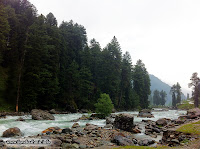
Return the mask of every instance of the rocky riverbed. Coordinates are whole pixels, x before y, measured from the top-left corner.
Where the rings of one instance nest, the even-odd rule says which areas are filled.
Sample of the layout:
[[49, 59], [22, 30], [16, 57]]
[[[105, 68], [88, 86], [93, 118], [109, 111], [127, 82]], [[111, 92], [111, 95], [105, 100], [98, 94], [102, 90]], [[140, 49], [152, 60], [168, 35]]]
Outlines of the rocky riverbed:
[[[174, 119], [169, 118], [171, 117], [163, 118], [159, 117], [152, 112], [151, 114], [154, 114], [154, 118], [142, 118], [141, 121], [136, 121], [141, 118], [135, 116], [138, 114], [131, 112], [122, 112], [126, 114], [119, 113], [113, 114], [105, 120], [92, 119], [86, 116], [87, 119], [81, 120], [82, 114], [74, 117], [67, 121], [65, 121], [66, 123], [70, 121], [71, 126], [65, 127], [62, 125], [59, 126], [57, 122], [57, 116], [55, 115], [55, 120], [48, 120], [49, 127], [43, 129], [38, 133], [34, 135], [29, 136], [24, 134], [24, 130], [20, 128], [15, 128], [17, 135], [13, 134], [13, 129], [12, 131], [8, 129], [3, 131], [2, 135], [6, 132], [8, 136], [10, 136], [9, 131], [11, 132], [11, 138], [1, 138], [4, 140], [0, 140], [0, 147], [6, 146], [5, 140], [12, 140], [14, 136], [18, 136], [18, 139], [22, 139], [23, 134], [26, 139], [37, 139], [41, 140], [43, 139], [50, 140], [51, 144], [50, 145], [51, 147], [66, 148], [88, 148], [105, 147], [112, 146], [110, 147], [131, 145], [142, 146], [154, 146], [158, 144], [163, 144], [171, 146], [183, 145], [183, 140], [193, 140], [198, 137], [180, 133], [178, 134], [174, 131], [169, 129], [191, 121], [191, 118], [194, 118], [194, 114], [189, 113], [185, 116], [177, 117], [181, 115], [180, 114]], [[32, 120], [24, 118], [25, 121], [16, 121], [13, 123], [20, 123], [22, 124], [28, 122], [28, 123]], [[48, 121], [34, 120], [35, 124], [39, 123], [38, 125], [42, 127], [43, 122], [44, 123]], [[47, 149], [47, 145], [42, 147]], [[198, 115], [195, 119], [199, 119]], [[54, 122], [54, 125], [49, 125]], [[76, 122], [72, 121], [76, 120]], [[95, 124], [93, 123], [98, 122]], [[36, 147], [39, 148], [39, 146]]]

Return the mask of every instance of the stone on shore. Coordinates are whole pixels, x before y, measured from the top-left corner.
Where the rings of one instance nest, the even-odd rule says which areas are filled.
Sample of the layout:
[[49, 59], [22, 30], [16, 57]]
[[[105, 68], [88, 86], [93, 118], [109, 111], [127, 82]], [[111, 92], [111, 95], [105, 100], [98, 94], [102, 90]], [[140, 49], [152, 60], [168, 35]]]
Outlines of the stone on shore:
[[200, 117], [200, 109], [198, 108], [194, 108], [187, 111], [187, 118], [190, 119], [196, 119], [194, 118]]
[[32, 119], [37, 120], [55, 120], [55, 117], [51, 114], [49, 112], [38, 109], [34, 109], [31, 111]]
[[159, 118], [156, 122], [156, 125], [164, 126], [167, 125], [168, 120], [165, 118], [161, 118], [160, 120]]
[[22, 132], [21, 131], [18, 127], [13, 127], [15, 128], [10, 128], [3, 132], [2, 138], [3, 137], [9, 137], [22, 136]]
[[128, 131], [132, 131], [132, 130], [134, 127], [134, 122], [133, 124], [134, 116], [132, 114], [122, 113], [124, 114], [120, 114], [116, 115], [116, 117], [114, 123], [114, 127], [122, 130]]

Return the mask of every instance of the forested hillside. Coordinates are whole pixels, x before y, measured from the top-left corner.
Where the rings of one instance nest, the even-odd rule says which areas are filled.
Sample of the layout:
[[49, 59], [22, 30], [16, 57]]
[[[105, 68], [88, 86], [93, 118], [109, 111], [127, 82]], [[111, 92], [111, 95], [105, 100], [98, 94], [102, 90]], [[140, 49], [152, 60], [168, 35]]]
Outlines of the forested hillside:
[[130, 54], [127, 51], [124, 55], [115, 36], [103, 49], [98, 42], [94, 39], [88, 42], [86, 30], [83, 26], [71, 21], [67, 22], [63, 21], [59, 26], [55, 17], [51, 12], [46, 16], [37, 14], [36, 8], [27, 0], [1, 0], [0, 3], [0, 106], [1, 110], [15, 110], [24, 111], [29, 111], [34, 108], [49, 109], [55, 108], [62, 110], [90, 109], [93, 110], [95, 104], [101, 93], [105, 93], [109, 94], [116, 109], [130, 110], [137, 108], [147, 108], [149, 104], [148, 99], [150, 92], [150, 81], [148, 73], [143, 62], [140, 60], [133, 66]]

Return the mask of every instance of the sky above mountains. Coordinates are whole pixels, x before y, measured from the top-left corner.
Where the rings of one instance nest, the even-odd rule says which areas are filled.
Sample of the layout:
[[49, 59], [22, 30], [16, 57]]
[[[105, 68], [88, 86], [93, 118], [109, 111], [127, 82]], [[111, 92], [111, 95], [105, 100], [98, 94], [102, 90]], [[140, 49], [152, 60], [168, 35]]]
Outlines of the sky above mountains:
[[95, 38], [103, 48], [109, 43], [114, 36], [116, 36], [121, 46], [122, 52], [129, 51], [132, 57], [133, 63], [134, 65], [139, 58], [144, 62], [148, 72], [155, 75], [163, 81], [171, 85], [179, 82], [182, 87], [189, 91], [188, 84], [193, 72], [200, 72], [199, 66], [200, 48], [200, 0], [117, 0], [47, 0], [30, 0], [31, 3], [35, 5], [38, 10], [38, 14], [46, 15], [51, 11], [57, 19], [59, 24], [63, 21], [67, 21], [72, 20], [84, 26], [87, 32], [88, 40]]

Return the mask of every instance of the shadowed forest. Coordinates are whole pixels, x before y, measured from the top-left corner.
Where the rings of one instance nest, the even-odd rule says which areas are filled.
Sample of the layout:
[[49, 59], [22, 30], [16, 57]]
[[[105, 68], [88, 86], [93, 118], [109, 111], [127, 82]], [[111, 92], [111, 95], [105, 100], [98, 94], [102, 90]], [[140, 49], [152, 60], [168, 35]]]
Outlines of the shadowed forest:
[[2, 110], [10, 110], [29, 111], [34, 108], [48, 109], [57, 108], [55, 109], [75, 111], [78, 109], [87, 109], [94, 110], [94, 105], [102, 93], [108, 93], [116, 110], [131, 110], [141, 108], [147, 108], [149, 104], [148, 97], [150, 94], [150, 82], [149, 75], [142, 60], [138, 60], [136, 64], [133, 64], [129, 52], [122, 53], [119, 42], [115, 36], [111, 40], [103, 49], [98, 42], [94, 39], [88, 41], [86, 30], [83, 26], [72, 21], [68, 22], [64, 21], [59, 25], [54, 15], [50, 13], [46, 16], [37, 14], [37, 10], [28, 0], [1, 0], [0, 3], [0, 102]]

